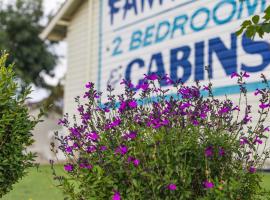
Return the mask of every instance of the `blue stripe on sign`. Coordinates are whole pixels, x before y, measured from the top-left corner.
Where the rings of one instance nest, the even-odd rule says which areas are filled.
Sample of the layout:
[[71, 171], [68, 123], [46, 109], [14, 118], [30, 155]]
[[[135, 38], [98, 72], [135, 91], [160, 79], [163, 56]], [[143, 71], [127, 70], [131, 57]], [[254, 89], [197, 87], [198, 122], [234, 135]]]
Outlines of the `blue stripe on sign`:
[[102, 30], [103, 22], [103, 0], [100, 0], [99, 13], [99, 51], [98, 55], [99, 53], [98, 62], [98, 75], [97, 86], [97, 90], [100, 91], [101, 89], [101, 76], [102, 60], [102, 40], [103, 34]]
[[[212, 89], [213, 94], [215, 97], [220, 96], [227, 95], [238, 94], [240, 93], [240, 89], [238, 85], [231, 85], [229, 86], [217, 87]], [[266, 87], [266, 86], [264, 83], [260, 82], [251, 82], [253, 83], [248, 83], [246, 84], [246, 88], [248, 92], [253, 92], [257, 89], [262, 89]], [[159, 100], [159, 98], [155, 96], [147, 99], [143, 99], [137, 100], [138, 105], [146, 105], [152, 102], [158, 102]], [[168, 100], [172, 97], [175, 99], [179, 99], [181, 98], [180, 95], [176, 94], [177, 93], [174, 93], [166, 95], [166, 100]], [[204, 97], [206, 97], [208, 96], [208, 92], [206, 91], [201, 91], [201, 95]], [[116, 104], [117, 109], [120, 105], [120, 104], [118, 101]], [[104, 108], [105, 106], [104, 104], [100, 104], [100, 107]], [[270, 84], [270, 81], [268, 81], [268, 84]]]
[[190, 0], [190, 1], [180, 4], [172, 8], [167, 9], [158, 13], [152, 15], [139, 20], [126, 25], [120, 27], [113, 30], [113, 32], [116, 32], [127, 28], [138, 24], [144, 21], [155, 17], [171, 11], [179, 8], [192, 3], [196, 1], [197, 0]]

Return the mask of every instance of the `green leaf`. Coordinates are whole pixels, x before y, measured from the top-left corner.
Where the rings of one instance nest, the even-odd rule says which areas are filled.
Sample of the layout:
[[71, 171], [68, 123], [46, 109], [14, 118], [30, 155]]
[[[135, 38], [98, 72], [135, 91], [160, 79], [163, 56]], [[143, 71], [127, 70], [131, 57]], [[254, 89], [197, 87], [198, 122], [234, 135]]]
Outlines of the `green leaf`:
[[254, 24], [258, 24], [259, 20], [260, 20], [260, 16], [258, 15], [256, 15], [252, 17], [252, 21]]

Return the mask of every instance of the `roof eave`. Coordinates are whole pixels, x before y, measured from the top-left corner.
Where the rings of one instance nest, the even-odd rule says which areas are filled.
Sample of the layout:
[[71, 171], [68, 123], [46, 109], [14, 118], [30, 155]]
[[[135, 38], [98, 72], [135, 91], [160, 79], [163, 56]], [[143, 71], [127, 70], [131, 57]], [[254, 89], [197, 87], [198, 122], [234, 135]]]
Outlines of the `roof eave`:
[[84, 0], [66, 0], [66, 1], [56, 14], [51, 20], [46, 27], [42, 32], [39, 37], [43, 40], [47, 40], [46, 39], [53, 41], [59, 41], [63, 40], [66, 36], [67, 28], [72, 17], [72, 16], [74, 13]]

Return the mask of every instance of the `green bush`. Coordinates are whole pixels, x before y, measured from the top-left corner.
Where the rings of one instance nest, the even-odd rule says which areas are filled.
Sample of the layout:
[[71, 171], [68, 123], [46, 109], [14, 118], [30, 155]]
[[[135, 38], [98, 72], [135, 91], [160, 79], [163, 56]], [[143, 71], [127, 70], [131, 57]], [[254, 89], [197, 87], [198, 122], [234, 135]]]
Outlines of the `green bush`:
[[[83, 97], [87, 102], [82, 104], [80, 98], [76, 98], [78, 115], [71, 122], [67, 114], [63, 119], [59, 120], [59, 124], [63, 125], [68, 132], [65, 136], [56, 134], [56, 138], [60, 141], [59, 149], [67, 156], [67, 162], [64, 167], [67, 173], [65, 176], [58, 177], [63, 190], [71, 199], [84, 200], [105, 200], [109, 199], [118, 200], [122, 199], [129, 200], [193, 200], [197, 199], [206, 200], [222, 200], [226, 199], [237, 200], [251, 200], [260, 199], [267, 195], [260, 187], [261, 175], [255, 172], [257, 168], [261, 168], [265, 160], [269, 158], [269, 152], [265, 147], [270, 129], [266, 121], [270, 106], [270, 91], [267, 80], [262, 76], [266, 89], [257, 89], [254, 95], [260, 96], [260, 104], [258, 108], [259, 120], [257, 124], [252, 124], [251, 105], [248, 105], [245, 83], [249, 76], [246, 72], [232, 74], [231, 78], [237, 78], [241, 97], [238, 104], [233, 103], [230, 99], [221, 100], [213, 97], [210, 83], [208, 86], [193, 85], [189, 87], [166, 76], [162, 77], [155, 74], [147, 75], [136, 87], [128, 81], [122, 80], [126, 90], [120, 96], [115, 96], [111, 87], [108, 87], [108, 98], [101, 101], [101, 94], [94, 89], [94, 84], [89, 82], [86, 86], [87, 90]], [[161, 85], [174, 86], [170, 89], [164, 89]]]
[[3, 55], [0, 59], [0, 198], [12, 189], [12, 185], [25, 175], [27, 168], [34, 166], [33, 162], [36, 155], [27, 151], [27, 147], [34, 143], [33, 142], [31, 131], [40, 120], [33, 119], [29, 116], [28, 109], [25, 103], [27, 96], [30, 92], [30, 88], [26, 88], [23, 92], [19, 91], [18, 85], [15, 81], [15, 76], [13, 70], [13, 66], [5, 66], [7, 55]]

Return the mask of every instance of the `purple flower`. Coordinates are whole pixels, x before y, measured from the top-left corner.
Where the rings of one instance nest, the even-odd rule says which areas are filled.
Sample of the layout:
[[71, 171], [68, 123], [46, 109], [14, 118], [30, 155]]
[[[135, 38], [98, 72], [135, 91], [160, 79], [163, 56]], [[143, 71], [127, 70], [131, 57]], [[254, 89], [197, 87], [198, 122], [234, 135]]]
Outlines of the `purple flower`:
[[90, 119], [90, 114], [89, 113], [86, 113], [82, 114], [82, 119], [87, 121], [88, 120]]
[[151, 74], [149, 75], [145, 75], [145, 79], [149, 80], [153, 80], [153, 81], [158, 79], [158, 75], [156, 74]]
[[256, 143], [260, 144], [264, 143], [263, 142], [257, 135], [253, 143], [256, 144]]
[[233, 112], [235, 110], [240, 111], [240, 110], [239, 106], [235, 106], [232, 110]]
[[240, 140], [240, 145], [243, 145], [248, 144], [248, 140], [244, 137], [243, 136]]
[[84, 107], [82, 105], [78, 107], [78, 111], [81, 113], [85, 112], [84, 111]]
[[92, 88], [93, 88], [94, 84], [95, 83], [89, 82], [84, 86], [89, 89]]
[[209, 91], [210, 90], [209, 86], [205, 86], [204, 84], [203, 89], [204, 90]]
[[170, 183], [167, 187], [167, 189], [173, 191], [177, 189], [177, 186], [174, 184]]
[[230, 109], [229, 107], [223, 107], [218, 111], [219, 115], [221, 115], [227, 113], [231, 110]]
[[135, 160], [134, 158], [133, 163], [136, 168], [140, 163], [140, 160], [136, 159]]
[[269, 107], [270, 105], [268, 104], [262, 103], [258, 106], [262, 109], [264, 109]]
[[204, 188], [209, 189], [214, 187], [214, 183], [206, 180], [206, 181], [203, 182]]
[[122, 112], [125, 110], [126, 106], [126, 101], [125, 103], [124, 101], [120, 103], [119, 111]]
[[80, 137], [81, 135], [78, 129], [79, 128], [71, 128], [69, 129], [72, 135], [76, 137]]
[[206, 119], [207, 115], [206, 113], [201, 113], [200, 116], [201, 119]]
[[131, 132], [126, 134], [122, 137], [126, 140], [131, 139], [132, 140], [136, 138], [137, 136], [137, 132], [135, 131], [129, 131]]
[[239, 74], [235, 72], [234, 71], [231, 75], [231, 78], [238, 77], [239, 77]]
[[90, 164], [85, 163], [81, 163], [79, 164], [80, 168], [88, 169], [92, 169], [94, 167]]
[[88, 153], [92, 153], [96, 151], [96, 146], [92, 145], [88, 147], [87, 146], [87, 151]]
[[93, 141], [97, 141], [99, 139], [99, 135], [95, 132], [90, 132], [92, 133], [87, 134], [87, 138]]
[[137, 106], [137, 102], [134, 100], [133, 100], [128, 103], [128, 104], [130, 108], [136, 108]]
[[254, 93], [255, 96], [259, 95], [257, 94], [262, 94], [262, 91], [258, 89], [256, 89], [256, 91]]
[[246, 123], [247, 123], [252, 121], [252, 117], [247, 115], [246, 114], [243, 120], [245, 124]]
[[251, 173], [255, 173], [256, 172], [256, 168], [254, 166], [250, 166], [249, 169], [250, 174]]
[[264, 128], [264, 131], [270, 131], [269, 125], [268, 127]]
[[210, 146], [206, 148], [205, 151], [205, 155], [206, 157], [210, 157], [213, 156], [213, 148], [214, 147]]
[[149, 84], [146, 82], [142, 82], [144, 83], [138, 84], [136, 88], [139, 89], [143, 89], [141, 90], [145, 91], [149, 89]]
[[246, 72], [244, 72], [243, 77], [248, 78], [251, 76]]
[[113, 200], [121, 200], [121, 197], [119, 192], [115, 191], [113, 196], [112, 199]]
[[69, 154], [72, 153], [72, 147], [68, 146], [65, 148], [65, 152]]
[[68, 164], [64, 166], [64, 170], [68, 172], [69, 172], [73, 171], [74, 167], [72, 166], [74, 165]]
[[59, 119], [58, 124], [59, 125], [63, 125], [67, 124], [68, 120], [67, 122], [67, 119], [63, 118], [65, 119]]
[[101, 146], [100, 149], [102, 151], [106, 151], [107, 149], [107, 147], [105, 146]]
[[198, 126], [199, 124], [198, 119], [197, 121], [196, 119], [192, 121], [192, 123], [194, 126]]
[[219, 147], [219, 156], [224, 156], [225, 154], [225, 152], [223, 148], [221, 147]]
[[128, 147], [124, 145], [120, 145], [122, 146], [117, 147], [115, 151], [116, 155], [117, 154], [125, 155], [128, 151]]

